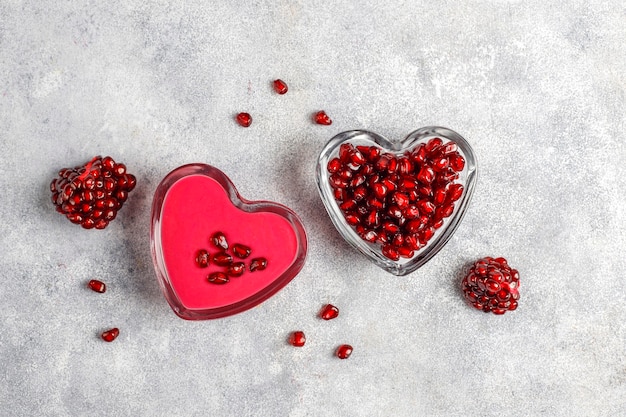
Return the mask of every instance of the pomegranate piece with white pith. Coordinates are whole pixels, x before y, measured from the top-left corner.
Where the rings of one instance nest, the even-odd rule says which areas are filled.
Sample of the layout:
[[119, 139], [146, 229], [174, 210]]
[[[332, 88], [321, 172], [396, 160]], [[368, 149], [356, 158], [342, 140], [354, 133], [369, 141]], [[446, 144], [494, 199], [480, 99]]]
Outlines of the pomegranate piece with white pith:
[[412, 258], [432, 239], [436, 232], [454, 212], [456, 202], [462, 197], [465, 188], [458, 181], [466, 162], [453, 141], [445, 142], [440, 138], [436, 137], [402, 153], [387, 152], [378, 146], [364, 146], [345, 143], [340, 146], [338, 154], [327, 163], [328, 178], [337, 204], [347, 222], [363, 240], [379, 247], [383, 256], [393, 261]]
[[124, 164], [115, 162], [111, 157], [96, 156], [84, 165], [73, 168], [65, 168], [60, 170], [57, 177], [51, 181], [52, 201], [59, 213], [65, 215], [72, 223], [79, 224], [86, 229], [103, 229], [114, 219], [136, 184], [136, 177], [128, 173]]
[[462, 281], [462, 291], [466, 300], [474, 307], [485, 312], [491, 312], [498, 315], [504, 314], [505, 312], [514, 310], [518, 307], [519, 293], [519, 272], [509, 266], [507, 260], [501, 257], [498, 258], [486, 257], [475, 262], [470, 269]]

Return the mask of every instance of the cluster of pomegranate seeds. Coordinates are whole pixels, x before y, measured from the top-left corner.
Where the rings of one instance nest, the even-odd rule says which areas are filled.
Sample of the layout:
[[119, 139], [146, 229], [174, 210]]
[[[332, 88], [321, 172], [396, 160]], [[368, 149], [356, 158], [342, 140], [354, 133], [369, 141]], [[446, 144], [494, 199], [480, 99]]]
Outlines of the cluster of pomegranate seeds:
[[236, 115], [236, 120], [239, 125], [243, 127], [248, 127], [250, 126], [252, 122], [252, 118], [250, 114], [249, 113], [241, 112]]
[[339, 311], [337, 307], [331, 304], [326, 304], [321, 310], [319, 314], [320, 317], [324, 320], [330, 320], [335, 318], [339, 316]]
[[119, 329], [117, 328], [112, 328], [102, 333], [101, 336], [102, 339], [107, 342], [111, 342], [115, 340], [119, 335]]
[[102, 293], [106, 292], [106, 285], [103, 281], [93, 279], [89, 281], [88, 286], [91, 290], [95, 292]]
[[496, 258], [486, 257], [475, 262], [467, 274], [462, 281], [462, 289], [464, 296], [469, 303], [476, 308], [485, 312], [491, 312], [499, 315], [503, 314], [507, 311], [512, 311], [516, 309], [518, 305], [519, 295], [519, 274], [517, 270], [511, 268], [503, 257]]
[[300, 331], [296, 331], [291, 334], [289, 338], [289, 342], [292, 346], [297, 347], [301, 347], [305, 345], [306, 339], [304, 332]]
[[324, 112], [326, 111], [317, 111], [319, 112], [315, 113], [314, 118], [315, 123], [322, 125], [331, 125], [332, 121], [329, 116]]
[[348, 224], [353, 227], [361, 238], [369, 243], [382, 245], [382, 255], [394, 261], [404, 258], [410, 258], [434, 236], [435, 232], [454, 211], [455, 202], [461, 198], [465, 187], [456, 181], [465, 166], [465, 159], [458, 151], [455, 142], [445, 142], [439, 138], [434, 138], [401, 155], [383, 152], [378, 146], [355, 146], [347, 142], [340, 146], [338, 156], [328, 162], [329, 181], [335, 198]]
[[72, 223], [79, 224], [86, 229], [103, 229], [114, 219], [128, 197], [129, 192], [133, 190], [136, 184], [136, 178], [131, 174], [127, 174], [125, 164], [115, 162], [111, 157], [96, 156], [86, 164], [72, 169], [66, 168], [60, 170], [57, 178], [53, 179], [50, 185], [50, 189], [52, 193], [52, 201], [55, 205], [58, 212], [66, 216]]
[[[241, 277], [246, 271], [246, 266], [244, 262], [240, 261], [249, 257], [252, 252], [251, 248], [240, 243], [236, 243], [230, 246], [225, 234], [221, 231], [217, 231], [211, 235], [209, 240], [217, 252], [211, 255], [206, 249], [201, 249], [197, 251], [195, 261], [197, 266], [201, 268], [206, 268], [212, 264], [223, 268], [221, 270], [210, 272], [207, 277], [208, 282], [215, 284], [226, 284], [234, 277]], [[248, 268], [250, 272], [261, 271], [267, 268], [267, 259], [263, 257], [252, 258], [249, 264]], [[228, 252], [229, 248], [232, 254]]]
[[279, 79], [277, 79], [273, 81], [273, 85], [274, 91], [278, 94], [282, 95], [288, 92], [288, 88], [287, 84], [283, 81]]
[[336, 351], [336, 356], [340, 359], [345, 359], [349, 358], [352, 353], [353, 349], [352, 345], [344, 344], [338, 347]]

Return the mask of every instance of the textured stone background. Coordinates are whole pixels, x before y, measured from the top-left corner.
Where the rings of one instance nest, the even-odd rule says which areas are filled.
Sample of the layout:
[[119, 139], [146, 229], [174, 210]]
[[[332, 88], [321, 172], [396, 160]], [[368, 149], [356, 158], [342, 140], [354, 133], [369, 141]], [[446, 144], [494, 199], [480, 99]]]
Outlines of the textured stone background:
[[[626, 146], [626, 7], [622, 1], [364, 1], [74, 1], [0, 1], [0, 267], [0, 416], [120, 415], [145, 416], [199, 415], [222, 416], [626, 416]], [[253, 310], [219, 321], [187, 322], [175, 317], [160, 293], [149, 254], [149, 210], [155, 186], [171, 169], [188, 162], [207, 162], [224, 170], [248, 199], [273, 199], [299, 212], [310, 235], [310, 256], [301, 274], [279, 294]], [[317, 194], [313, 176], [316, 157], [326, 140], [340, 131], [362, 127], [391, 138], [402, 138], [417, 127], [434, 124], [450, 127], [469, 139], [478, 155], [480, 171], [476, 194], [463, 224], [443, 251], [415, 274], [401, 278], [385, 274], [345, 244], [330, 223]], [[85, 231], [56, 214], [49, 200], [48, 184], [59, 168], [83, 163], [95, 154], [108, 154], [126, 163], [140, 182], [115, 222], [104, 231]], [[457, 288], [466, 263], [489, 254], [507, 257], [522, 275], [520, 309], [499, 318], [465, 306]], [[343, 314], [333, 322], [321, 322], [315, 314], [326, 301], [339, 305]], [[303, 328], [309, 343], [299, 350], [285, 344], [288, 333]], [[105, 296], [89, 292], [84, 283], [95, 276], [110, 284]], [[244, 109], [254, 116], [254, 124], [246, 130], [234, 124], [233, 114]], [[329, 127], [311, 124], [311, 113], [324, 108], [335, 122]], [[332, 357], [335, 347], [345, 341], [356, 348], [347, 362]], [[104, 344], [97, 335], [113, 324], [122, 330], [117, 342]], [[277, 96], [269, 83], [277, 76], [289, 82], [289, 94]]]

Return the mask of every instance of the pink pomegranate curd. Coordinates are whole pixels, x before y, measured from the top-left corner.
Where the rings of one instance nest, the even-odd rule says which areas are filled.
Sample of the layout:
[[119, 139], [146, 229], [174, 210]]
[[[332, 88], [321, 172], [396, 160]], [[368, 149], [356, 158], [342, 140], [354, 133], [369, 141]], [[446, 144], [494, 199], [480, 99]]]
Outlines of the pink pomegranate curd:
[[[220, 308], [243, 300], [269, 286], [291, 266], [297, 256], [297, 238], [291, 225], [280, 215], [270, 212], [247, 212], [233, 205], [226, 191], [215, 179], [202, 175], [192, 175], [180, 179], [171, 186], [164, 199], [161, 220], [161, 243], [166, 270], [173, 289], [185, 308], [192, 310]], [[246, 264], [246, 272], [240, 277], [234, 277], [225, 285], [216, 285], [208, 282], [207, 277], [209, 273], [226, 269], [212, 263], [206, 268], [200, 268], [195, 261], [198, 250], [205, 249], [212, 255], [219, 251], [210, 241], [210, 236], [217, 231], [224, 232], [230, 246], [240, 243], [250, 247], [253, 252], [244, 260], [233, 258]], [[249, 272], [250, 260], [262, 256], [267, 259], [267, 268], [262, 271]]]

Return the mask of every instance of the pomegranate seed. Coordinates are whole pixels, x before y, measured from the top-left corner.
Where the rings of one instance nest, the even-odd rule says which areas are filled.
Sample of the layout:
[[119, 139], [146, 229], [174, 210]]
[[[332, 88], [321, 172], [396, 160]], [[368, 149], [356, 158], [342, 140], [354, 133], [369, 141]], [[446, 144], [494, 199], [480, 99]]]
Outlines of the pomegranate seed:
[[328, 162], [327, 169], [330, 173], [334, 173], [338, 172], [341, 168], [342, 166], [342, 162], [337, 158], [333, 158], [335, 159], [332, 159]]
[[436, 148], [443, 144], [443, 143], [442, 139], [438, 138], [433, 138], [425, 145], [425, 149], [427, 153], [433, 153]]
[[421, 182], [425, 184], [429, 184], [433, 181], [434, 177], [434, 171], [430, 168], [426, 166], [423, 166], [420, 170], [417, 176], [417, 179]]
[[352, 353], [353, 349], [352, 345], [344, 344], [340, 346], [339, 346], [336, 351], [336, 356], [341, 359], [345, 359], [349, 358]]
[[382, 254], [386, 257], [394, 261], [395, 261], [399, 260], [400, 256], [395, 246], [391, 245], [384, 245], [382, 248]]
[[248, 113], [242, 112], [237, 114], [236, 119], [237, 123], [241, 126], [244, 127], [248, 127], [251, 125], [252, 121], [251, 115]]
[[282, 95], [288, 92], [288, 88], [287, 84], [283, 81], [279, 79], [275, 79], [273, 83], [273, 87], [276, 93]]
[[511, 311], [516, 309], [518, 305], [519, 295], [519, 272], [509, 266], [507, 261], [503, 258], [496, 258], [486, 257], [476, 261], [463, 279], [461, 283], [463, 294], [466, 300], [474, 307], [485, 312], [491, 312], [498, 315], [504, 314], [507, 311]]
[[335, 319], [339, 314], [339, 309], [335, 306], [331, 304], [326, 304], [321, 310], [319, 314], [322, 319], [324, 320], [328, 320]]
[[237, 257], [241, 259], [244, 259], [248, 257], [251, 253], [251, 248], [242, 244], [237, 243], [233, 245], [232, 250], [233, 254]]
[[210, 256], [209, 254], [206, 250], [202, 249], [197, 252], [196, 259], [196, 264], [201, 268], [206, 268], [209, 264]]
[[227, 274], [223, 272], [213, 272], [209, 274], [207, 278], [210, 283], [221, 285], [229, 282], [229, 278]]
[[228, 266], [232, 263], [233, 259], [231, 255], [225, 252], [220, 252], [218, 253], [213, 255], [213, 263], [219, 266]]
[[402, 247], [398, 248], [398, 253], [400, 257], [407, 258], [412, 258], [414, 255], [414, 250], [412, 247], [408, 246], [400, 246]]
[[457, 201], [462, 195], [464, 187], [460, 184], [450, 184], [448, 192], [448, 196], [451, 201]]
[[101, 336], [102, 339], [107, 342], [111, 342], [115, 340], [119, 335], [119, 329], [117, 328], [112, 328], [102, 333]]
[[315, 123], [322, 125], [331, 125], [332, 121], [327, 114], [323, 111], [320, 111], [316, 113], [314, 117]]
[[465, 159], [460, 154], [456, 153], [455, 153], [450, 156], [449, 161], [450, 165], [454, 171], [459, 172], [460, 172], [464, 169], [465, 163]]
[[306, 342], [306, 338], [304, 332], [300, 331], [296, 331], [291, 334], [289, 338], [289, 342], [292, 346], [296, 347], [300, 347], [304, 346]]
[[232, 262], [228, 267], [226, 271], [226, 274], [231, 277], [238, 277], [242, 276], [245, 271], [245, 264], [242, 262]]
[[[52, 194], [52, 201], [55, 206], [56, 211], [66, 216], [72, 223], [79, 224], [83, 227], [89, 229], [93, 228], [104, 229], [115, 216], [101, 220], [102, 208], [108, 208], [117, 212], [128, 198], [128, 194], [133, 188], [128, 186], [129, 182], [136, 184], [135, 176], [126, 173], [126, 168], [124, 164], [115, 164], [112, 158], [96, 156], [84, 165], [72, 169], [66, 168], [59, 171], [59, 177], [52, 180], [50, 187]], [[105, 169], [109, 165], [113, 171]], [[116, 174], [122, 172], [122, 177]]]
[[99, 280], [94, 279], [89, 281], [88, 285], [90, 289], [94, 291], [99, 293], [103, 293], [106, 291], [106, 287], [105, 283]]
[[211, 237], [211, 241], [216, 248], [226, 250], [230, 247], [229, 246], [226, 237], [223, 233], [218, 231], [214, 233]]
[[262, 257], [258, 257], [260, 258], [255, 258], [251, 260], [249, 267], [250, 272], [261, 271], [267, 268], [267, 259]]

